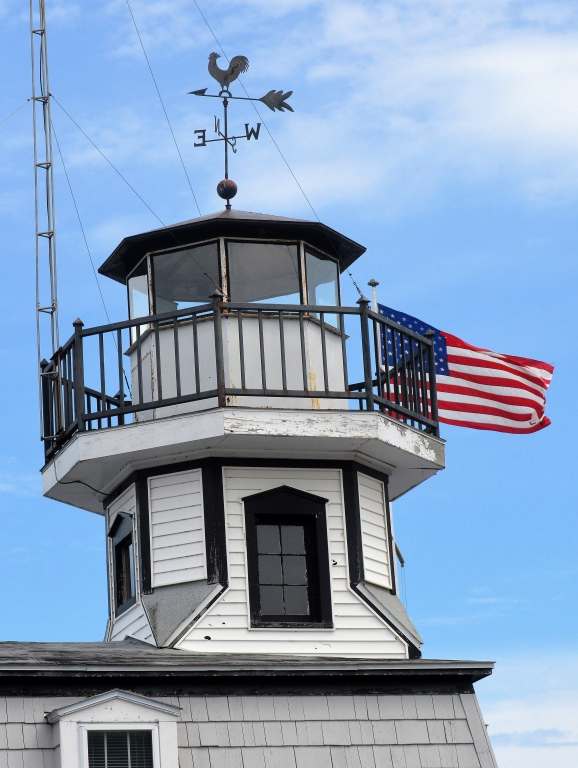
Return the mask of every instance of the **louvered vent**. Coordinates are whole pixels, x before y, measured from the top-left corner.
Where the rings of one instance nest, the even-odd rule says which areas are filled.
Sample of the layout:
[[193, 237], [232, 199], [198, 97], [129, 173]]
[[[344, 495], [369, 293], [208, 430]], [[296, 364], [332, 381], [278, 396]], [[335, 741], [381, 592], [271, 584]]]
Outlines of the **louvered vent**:
[[153, 768], [152, 751], [152, 732], [144, 730], [132, 731], [95, 731], [91, 730], [87, 732], [88, 742], [89, 768]]

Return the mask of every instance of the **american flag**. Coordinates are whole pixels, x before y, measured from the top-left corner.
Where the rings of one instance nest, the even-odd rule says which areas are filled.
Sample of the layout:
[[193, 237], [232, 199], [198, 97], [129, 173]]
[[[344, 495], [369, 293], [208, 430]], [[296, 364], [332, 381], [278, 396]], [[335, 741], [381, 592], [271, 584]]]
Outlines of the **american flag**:
[[[530, 433], [542, 429], [551, 423], [545, 413], [545, 393], [551, 381], [554, 368], [545, 362], [493, 352], [473, 346], [450, 334], [434, 328], [414, 317], [378, 304], [379, 314], [421, 335], [430, 329], [434, 331], [434, 347], [439, 417], [440, 422], [471, 428], [512, 433]], [[385, 334], [382, 326], [382, 360], [387, 359], [390, 367], [394, 365], [391, 334]], [[404, 337], [406, 356], [409, 352], [409, 340]], [[402, 351], [398, 345], [398, 359]]]

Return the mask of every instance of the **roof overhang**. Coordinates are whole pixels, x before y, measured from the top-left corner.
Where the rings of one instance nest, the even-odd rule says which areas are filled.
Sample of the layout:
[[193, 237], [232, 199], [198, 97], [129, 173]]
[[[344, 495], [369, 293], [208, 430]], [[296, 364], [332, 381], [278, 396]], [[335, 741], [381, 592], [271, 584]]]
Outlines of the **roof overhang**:
[[356, 461], [389, 475], [389, 497], [394, 500], [429, 478], [445, 466], [445, 444], [443, 440], [406, 426], [378, 411], [334, 411], [240, 408], [229, 407], [212, 409], [103, 429], [77, 433], [43, 470], [43, 494], [51, 498], [103, 515], [103, 500], [137, 470], [212, 457], [239, 459], [265, 458], [311, 460]]
[[147, 253], [191, 244], [220, 237], [251, 239], [302, 240], [314, 247], [338, 259], [341, 272], [366, 251], [365, 247], [323, 224], [318, 222], [233, 210], [227, 210], [124, 238], [99, 269], [99, 273], [124, 284], [129, 273]]

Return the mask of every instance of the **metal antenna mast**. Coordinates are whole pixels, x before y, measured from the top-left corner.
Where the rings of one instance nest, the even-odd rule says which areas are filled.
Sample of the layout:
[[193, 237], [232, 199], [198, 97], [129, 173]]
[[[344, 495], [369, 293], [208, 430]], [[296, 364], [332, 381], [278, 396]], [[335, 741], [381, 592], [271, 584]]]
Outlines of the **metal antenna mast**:
[[56, 233], [51, 109], [45, 5], [44, 0], [30, 0], [30, 21], [34, 152], [36, 257], [36, 317], [39, 377], [41, 373], [41, 358], [48, 355], [48, 343], [45, 336], [50, 335], [50, 358], [59, 347], [56, 244]]

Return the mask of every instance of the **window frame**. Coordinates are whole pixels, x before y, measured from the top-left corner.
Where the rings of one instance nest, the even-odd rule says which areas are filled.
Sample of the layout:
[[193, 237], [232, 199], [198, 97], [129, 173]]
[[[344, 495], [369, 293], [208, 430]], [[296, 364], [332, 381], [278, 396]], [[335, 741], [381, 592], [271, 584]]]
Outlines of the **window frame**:
[[[134, 516], [126, 512], [119, 511], [116, 516], [108, 534], [110, 554], [110, 563], [112, 579], [112, 593], [114, 614], [117, 618], [136, 604], [138, 596], [138, 583], [137, 550], [136, 532], [134, 522]], [[122, 603], [118, 603], [118, 584], [117, 557], [117, 547], [125, 541], [130, 535], [133, 548], [132, 576], [134, 581], [134, 594], [127, 600]], [[125, 529], [130, 526], [130, 530]]]
[[[273, 489], [243, 498], [245, 526], [247, 580], [249, 607], [250, 628], [308, 628], [333, 629], [330, 565], [326, 506], [328, 500], [288, 486], [281, 486]], [[257, 540], [257, 519], [286, 520], [300, 518], [307, 518], [307, 522], [314, 534], [314, 540], [306, 554], [308, 565], [313, 567], [312, 580], [308, 585], [315, 601], [312, 611], [313, 615], [304, 620], [297, 618], [262, 619], [260, 611]]]
[[[224, 261], [227, 283], [227, 300], [230, 300], [231, 285], [230, 276], [229, 252], [228, 245], [230, 243], [284, 245], [288, 246], [292, 245], [297, 247], [298, 276], [300, 303], [301, 305], [305, 304], [306, 288], [304, 273], [304, 241], [287, 239], [283, 240], [265, 239], [224, 237], [223, 244], [225, 257]], [[268, 302], [233, 302], [236, 303], [244, 303], [259, 304]]]
[[78, 725], [80, 740], [80, 768], [90, 768], [88, 748], [88, 731], [130, 731], [145, 730], [151, 732], [152, 736], [152, 748], [153, 768], [161, 768], [161, 763], [160, 754], [161, 750], [159, 728], [159, 723], [152, 722], [102, 722], [80, 723]]

